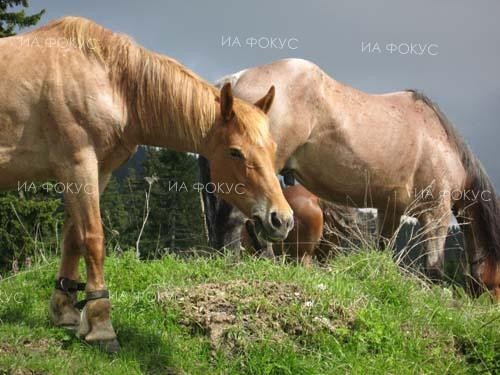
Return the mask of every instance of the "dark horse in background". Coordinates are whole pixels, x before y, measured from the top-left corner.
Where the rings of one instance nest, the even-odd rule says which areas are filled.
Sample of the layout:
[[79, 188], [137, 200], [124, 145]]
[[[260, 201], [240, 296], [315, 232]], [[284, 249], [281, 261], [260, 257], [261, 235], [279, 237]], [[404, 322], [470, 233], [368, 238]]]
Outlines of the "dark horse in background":
[[[443, 277], [444, 259], [444, 245], [451, 216], [453, 210], [464, 233], [468, 266], [467, 274], [471, 291], [477, 294], [488, 288], [500, 299], [500, 208], [494, 188], [483, 166], [434, 102], [416, 91], [406, 91], [377, 95], [365, 93], [334, 80], [313, 63], [299, 59], [288, 59], [241, 71], [222, 79], [218, 85], [231, 82], [235, 95], [249, 101], [255, 101], [264, 88], [272, 84], [276, 87], [276, 99], [269, 113], [272, 135], [278, 146], [276, 168], [294, 176], [305, 188], [325, 200], [357, 207], [372, 207], [378, 210], [378, 226], [381, 238], [391, 238], [399, 225], [402, 214], [415, 217], [425, 229], [423, 242], [426, 259], [426, 271], [431, 279], [439, 280]], [[245, 219], [229, 205], [213, 196], [206, 196], [206, 201], [212, 246], [219, 248], [238, 241], [241, 226]], [[201, 161], [201, 179], [209, 178], [208, 166]]]

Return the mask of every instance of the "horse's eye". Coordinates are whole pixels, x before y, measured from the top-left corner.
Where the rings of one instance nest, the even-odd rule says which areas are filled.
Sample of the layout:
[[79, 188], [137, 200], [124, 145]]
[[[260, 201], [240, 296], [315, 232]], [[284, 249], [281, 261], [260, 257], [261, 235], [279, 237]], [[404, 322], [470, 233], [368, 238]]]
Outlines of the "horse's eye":
[[229, 151], [229, 155], [233, 158], [243, 160], [245, 159], [243, 154], [240, 149], [236, 148], [230, 148]]

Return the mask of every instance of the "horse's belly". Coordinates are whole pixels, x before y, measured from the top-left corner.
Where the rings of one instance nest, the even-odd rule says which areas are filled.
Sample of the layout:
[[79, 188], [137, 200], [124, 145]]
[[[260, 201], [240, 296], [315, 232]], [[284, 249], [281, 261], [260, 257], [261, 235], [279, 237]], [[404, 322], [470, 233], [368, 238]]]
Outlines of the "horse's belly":
[[396, 192], [401, 203], [410, 199], [410, 192], [411, 188], [408, 183], [409, 179], [407, 173], [390, 173], [386, 170], [379, 170], [376, 165], [371, 164], [340, 144], [328, 148], [316, 143], [310, 143], [300, 148], [292, 157], [289, 164], [295, 171], [297, 179], [310, 191], [324, 199], [343, 204], [347, 203], [361, 207], [370, 207], [385, 206], [389, 197]]
[[32, 112], [30, 107], [20, 99], [16, 107], [10, 104], [5, 100], [0, 103], [0, 190], [14, 189], [25, 181], [33, 182], [48, 179], [52, 177], [49, 172], [48, 163], [49, 152], [50, 148], [46, 144], [42, 126], [35, 120], [38, 116], [38, 112]]
[[55, 178], [46, 166], [46, 163], [40, 163], [44, 159], [44, 155], [34, 155], [30, 153], [25, 153], [19, 154], [10, 150], [0, 147], [0, 190], [5, 190], [18, 189], [24, 185], [28, 185]]

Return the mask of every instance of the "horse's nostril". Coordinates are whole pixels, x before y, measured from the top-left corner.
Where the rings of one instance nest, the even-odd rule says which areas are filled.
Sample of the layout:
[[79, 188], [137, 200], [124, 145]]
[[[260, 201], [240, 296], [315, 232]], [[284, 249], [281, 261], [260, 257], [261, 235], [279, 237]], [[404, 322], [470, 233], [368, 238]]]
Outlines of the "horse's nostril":
[[282, 223], [282, 222], [279, 218], [276, 212], [272, 212], [271, 215], [271, 223], [274, 228], [279, 229], [281, 227]]

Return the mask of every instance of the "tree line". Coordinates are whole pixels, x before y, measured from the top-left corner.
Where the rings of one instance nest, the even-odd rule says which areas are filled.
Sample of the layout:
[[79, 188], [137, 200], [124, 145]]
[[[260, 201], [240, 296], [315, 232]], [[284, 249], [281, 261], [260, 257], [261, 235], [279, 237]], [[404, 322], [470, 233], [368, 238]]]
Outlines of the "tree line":
[[[101, 216], [106, 238], [106, 247], [108, 254], [113, 252], [118, 253], [132, 249], [143, 259], [160, 257], [169, 252], [177, 252], [205, 244], [199, 192], [193, 189], [170, 189], [177, 182], [191, 188], [197, 181], [197, 159], [195, 155], [180, 153], [171, 150], [146, 147], [141, 147], [135, 157], [113, 175], [101, 198]], [[30, 189], [28, 185], [17, 191], [0, 193], [0, 274], [60, 252], [64, 217], [64, 195], [54, 189]], [[37, 183], [37, 187], [46, 186]]]

